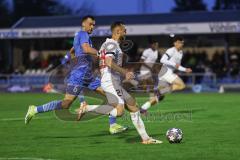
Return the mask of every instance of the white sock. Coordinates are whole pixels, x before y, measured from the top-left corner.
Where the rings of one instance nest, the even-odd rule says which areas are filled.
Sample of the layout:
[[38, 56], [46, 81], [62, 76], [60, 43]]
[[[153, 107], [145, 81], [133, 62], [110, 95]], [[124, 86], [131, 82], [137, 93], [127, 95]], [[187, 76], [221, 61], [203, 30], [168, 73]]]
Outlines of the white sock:
[[113, 109], [112, 110], [109, 114], [110, 115], [114, 117], [117, 117], [117, 109], [115, 108]]
[[88, 105], [87, 107], [87, 111], [90, 112], [94, 112], [99, 114], [108, 115], [112, 112], [112, 114], [116, 115], [115, 114], [115, 109], [113, 112], [114, 107], [113, 107], [109, 105]]
[[150, 138], [149, 137], [147, 133], [146, 132], [144, 124], [140, 116], [140, 112], [139, 111], [137, 112], [132, 112], [130, 113], [132, 122], [133, 123], [135, 127], [142, 139], [142, 140], [146, 140]]
[[146, 110], [147, 110], [151, 107], [151, 103], [148, 101], [142, 105], [141, 108], [141, 109]]
[[38, 113], [37, 107], [34, 108], [35, 113]]
[[89, 105], [88, 104], [87, 109], [88, 112], [93, 111], [101, 105]]

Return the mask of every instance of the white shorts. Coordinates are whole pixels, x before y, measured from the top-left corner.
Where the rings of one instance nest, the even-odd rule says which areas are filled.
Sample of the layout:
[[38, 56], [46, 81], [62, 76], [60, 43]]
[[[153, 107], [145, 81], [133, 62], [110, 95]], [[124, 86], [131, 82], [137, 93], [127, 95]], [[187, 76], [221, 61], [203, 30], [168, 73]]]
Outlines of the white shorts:
[[124, 102], [128, 100], [130, 98], [132, 98], [130, 94], [123, 88], [122, 89], [120, 77], [116, 76], [114, 76], [110, 73], [103, 73], [102, 75], [101, 82], [101, 86], [105, 93], [109, 104], [125, 104]]
[[147, 80], [151, 78], [152, 78], [152, 73], [149, 71], [140, 71], [140, 75], [139, 73], [138, 78], [140, 80]]
[[175, 81], [173, 80], [177, 80], [175, 79], [179, 76], [174, 73], [172, 73], [174, 72], [168, 69], [166, 73], [163, 75], [159, 77], [159, 81], [162, 81], [167, 82], [171, 84]]

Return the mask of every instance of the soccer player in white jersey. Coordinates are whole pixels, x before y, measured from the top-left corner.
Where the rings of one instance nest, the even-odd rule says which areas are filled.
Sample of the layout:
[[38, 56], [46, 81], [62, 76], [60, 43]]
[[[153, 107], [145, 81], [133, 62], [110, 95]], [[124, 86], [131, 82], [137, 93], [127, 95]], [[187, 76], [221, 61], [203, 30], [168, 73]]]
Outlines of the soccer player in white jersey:
[[160, 71], [158, 76], [159, 78], [158, 89], [155, 97], [146, 102], [141, 108], [141, 109], [146, 110], [158, 102], [158, 97], [170, 92], [179, 90], [183, 90], [185, 87], [185, 85], [182, 79], [176, 74], [173, 72], [176, 70], [183, 72], [190, 73], [192, 72], [192, 69], [181, 66], [181, 61], [183, 56], [183, 52], [182, 49], [184, 45], [184, 39], [181, 37], [177, 36], [173, 38], [173, 42], [174, 46], [166, 51], [166, 52], [162, 57], [160, 61], [163, 65]]
[[152, 41], [149, 43], [150, 47], [150, 48], [144, 50], [142, 55], [141, 58], [140, 62], [142, 63], [140, 70], [140, 75], [138, 77], [139, 81], [140, 80], [144, 90], [150, 90], [149, 86], [153, 86], [153, 76], [152, 78], [153, 67], [156, 62], [158, 58], [158, 42], [156, 41]]
[[124, 112], [124, 107], [126, 107], [130, 112], [131, 119], [135, 127], [142, 139], [142, 144], [158, 144], [163, 142], [150, 137], [147, 133], [143, 122], [140, 116], [139, 109], [135, 100], [130, 94], [128, 94], [126, 90], [122, 88], [121, 83], [121, 75], [128, 80], [133, 80], [134, 76], [133, 72], [128, 71], [122, 67], [123, 59], [123, 55], [122, 51], [119, 46], [120, 42], [125, 39], [126, 29], [124, 23], [119, 21], [120, 22], [114, 22], [111, 26], [112, 38], [105, 41], [101, 47], [100, 52], [100, 62], [101, 82], [101, 86], [106, 94], [107, 98], [109, 104], [114, 107], [109, 113], [110, 116], [117, 117], [122, 116]]

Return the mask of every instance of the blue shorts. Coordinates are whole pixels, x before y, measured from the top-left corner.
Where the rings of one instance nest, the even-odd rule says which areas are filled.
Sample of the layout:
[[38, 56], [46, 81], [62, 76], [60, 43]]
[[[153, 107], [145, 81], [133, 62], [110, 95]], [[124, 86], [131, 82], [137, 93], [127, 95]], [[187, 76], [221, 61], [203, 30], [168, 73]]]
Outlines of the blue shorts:
[[99, 87], [101, 86], [101, 80], [97, 77], [93, 77], [92, 74], [88, 76], [87, 77], [85, 73], [85, 75], [80, 73], [76, 74], [71, 73], [67, 80], [67, 84], [66, 93], [73, 95], [78, 96], [84, 88], [87, 88], [94, 91], [95, 90]]

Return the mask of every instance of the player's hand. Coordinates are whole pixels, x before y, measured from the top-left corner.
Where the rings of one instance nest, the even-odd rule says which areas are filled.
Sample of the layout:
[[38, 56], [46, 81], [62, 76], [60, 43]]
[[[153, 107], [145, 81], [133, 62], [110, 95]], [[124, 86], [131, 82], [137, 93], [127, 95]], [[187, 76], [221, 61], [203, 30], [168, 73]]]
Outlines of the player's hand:
[[192, 69], [191, 68], [187, 68], [186, 71], [186, 73], [192, 73]]
[[102, 56], [101, 55], [101, 51], [98, 51], [97, 54], [98, 57]]
[[180, 64], [176, 64], [175, 68], [178, 69], [180, 66]]
[[126, 75], [126, 80], [131, 80], [135, 78], [134, 73], [132, 72], [127, 72]]
[[71, 60], [71, 56], [70, 52], [67, 52], [65, 56], [61, 59], [61, 64], [63, 64], [63, 65], [67, 63]]

